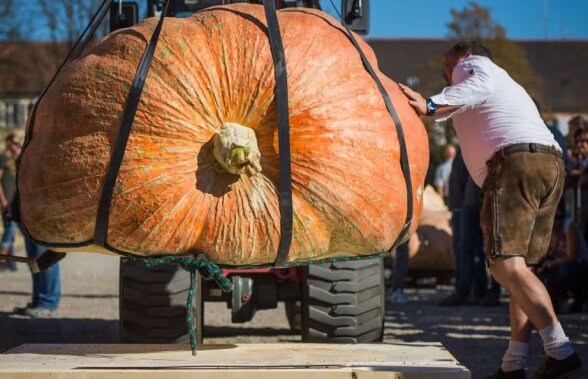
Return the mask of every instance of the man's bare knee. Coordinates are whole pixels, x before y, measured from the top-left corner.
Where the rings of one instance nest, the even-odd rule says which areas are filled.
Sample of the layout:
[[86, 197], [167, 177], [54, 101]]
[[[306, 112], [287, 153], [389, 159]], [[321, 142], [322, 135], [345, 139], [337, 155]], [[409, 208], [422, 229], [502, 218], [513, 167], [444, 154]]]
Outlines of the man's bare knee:
[[495, 262], [490, 265], [489, 269], [492, 276], [501, 286], [508, 290], [508, 284], [506, 280], [506, 276], [505, 272], [501, 268], [497, 268]]
[[525, 261], [523, 257], [515, 256], [502, 256], [494, 259], [489, 268], [492, 275], [499, 284], [508, 290], [513, 281], [517, 281], [520, 275], [524, 275], [523, 270], [527, 270]]

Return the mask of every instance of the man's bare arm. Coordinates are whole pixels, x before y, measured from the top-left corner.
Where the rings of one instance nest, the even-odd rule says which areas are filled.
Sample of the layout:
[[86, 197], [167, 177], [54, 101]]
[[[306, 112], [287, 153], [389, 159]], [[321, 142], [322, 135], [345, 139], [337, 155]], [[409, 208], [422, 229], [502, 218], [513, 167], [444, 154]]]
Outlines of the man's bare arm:
[[[427, 116], [426, 99], [419, 93], [413, 90], [409, 87], [400, 83], [399, 85], [402, 91], [409, 99], [409, 103], [415, 110], [420, 116]], [[435, 114], [441, 116], [452, 113], [453, 112], [461, 107], [460, 105], [451, 105], [437, 104], [437, 109]]]

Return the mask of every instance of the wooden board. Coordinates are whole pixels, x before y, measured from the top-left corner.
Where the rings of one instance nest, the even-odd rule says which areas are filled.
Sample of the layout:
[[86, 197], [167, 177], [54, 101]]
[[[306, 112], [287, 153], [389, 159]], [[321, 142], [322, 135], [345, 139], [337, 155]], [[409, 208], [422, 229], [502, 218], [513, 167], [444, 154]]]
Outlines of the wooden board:
[[458, 363], [455, 359], [442, 345], [432, 343], [333, 345], [329, 344], [253, 344], [221, 345], [205, 344], [199, 346], [197, 355], [193, 356], [186, 345], [107, 344], [101, 345], [57, 344], [25, 344], [0, 355], [0, 379], [34, 379], [41, 378], [64, 379], [144, 379], [182, 379], [187, 378], [210, 379], [216, 378], [263, 379], [296, 379], [300, 378], [333, 379], [345, 378], [352, 379], [470, 379], [470, 372]]

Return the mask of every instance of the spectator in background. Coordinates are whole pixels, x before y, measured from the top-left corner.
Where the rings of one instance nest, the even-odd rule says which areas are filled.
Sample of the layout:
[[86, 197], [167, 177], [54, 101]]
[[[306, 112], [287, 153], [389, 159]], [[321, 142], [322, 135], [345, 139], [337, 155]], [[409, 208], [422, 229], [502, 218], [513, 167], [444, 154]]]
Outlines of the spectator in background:
[[563, 203], [560, 203], [556, 212], [548, 252], [545, 258], [541, 263], [538, 272], [549, 293], [556, 312], [559, 312], [561, 302], [566, 299], [567, 292], [571, 291], [574, 301], [571, 308], [572, 311], [580, 311], [586, 298], [585, 280], [582, 276], [582, 266], [578, 261], [578, 234], [576, 228], [576, 224], [571, 220], [565, 220], [565, 215]]
[[[574, 221], [577, 237], [575, 240], [576, 244], [576, 254], [580, 272], [579, 281], [576, 285], [576, 291], [574, 295], [574, 302], [570, 310], [573, 311], [581, 311], [583, 308], [583, 304], [587, 298], [588, 284], [588, 170], [576, 171], [578, 180], [576, 183], [573, 177], [568, 181], [577, 186], [574, 190], [577, 196], [580, 196], [581, 201], [574, 200], [576, 207], [575, 211], [576, 218]], [[579, 193], [576, 192], [579, 188]]]
[[[568, 121], [568, 138], [573, 137], [575, 137], [578, 130], [588, 130], [588, 120], [587, 120], [581, 115], [577, 115], [573, 117]], [[568, 140], [568, 145], [573, 145], [573, 140]]]
[[571, 165], [572, 169], [569, 173], [576, 174], [581, 174], [588, 166], [588, 130], [582, 129], [576, 129], [574, 135], [574, 145], [572, 150], [571, 161]]
[[500, 285], [491, 277], [489, 289], [489, 279], [487, 274], [484, 247], [483, 235], [480, 224], [480, 216], [482, 205], [482, 197], [481, 190], [475, 183], [471, 176], [468, 175], [468, 180], [466, 186], [460, 220], [461, 222], [461, 228], [460, 249], [462, 253], [462, 260], [460, 263], [462, 273], [461, 278], [462, 282], [457, 284], [457, 292], [467, 297], [471, 296], [472, 303], [488, 306], [498, 306], [500, 297]]
[[556, 122], [550, 122], [546, 124], [549, 130], [553, 135], [556, 141], [562, 149], [562, 151], [564, 162], [564, 166], [567, 172], [571, 171], [573, 167], [572, 166], [571, 158], [570, 157], [569, 150], [567, 142], [565, 138], [557, 126]]
[[[571, 171], [573, 167], [570, 157], [568, 146], [566, 139], [561, 132], [555, 122], [545, 122], [548, 129], [553, 135], [557, 143], [561, 147], [564, 161], [564, 166], [567, 172]], [[536, 106], [541, 118], [545, 120], [542, 110], [541, 106], [537, 99], [533, 98], [532, 99]]]
[[409, 240], [396, 247], [393, 263], [392, 284], [388, 298], [391, 303], [404, 303], [408, 302], [408, 298], [404, 291], [404, 286], [407, 274], [408, 274], [409, 254]]
[[[13, 245], [17, 227], [16, 223], [12, 221], [7, 217], [8, 213], [9, 202], [13, 195], [16, 187], [16, 160], [20, 153], [20, 144], [18, 138], [14, 133], [9, 133], [5, 139], [5, 149], [0, 155], [0, 202], [2, 206], [2, 215], [4, 228], [0, 244], [0, 254], [5, 255], [14, 255], [14, 250]], [[16, 270], [16, 264], [13, 262], [3, 262], [0, 269], [14, 271]]]
[[[456, 285], [461, 282], [460, 278], [461, 272], [461, 268], [458, 264], [461, 260], [462, 255], [460, 242], [461, 234], [461, 224], [460, 220], [466, 186], [469, 175], [460, 150], [457, 153], [453, 160], [449, 180], [449, 187], [447, 204], [452, 214], [451, 222], [455, 272], [455, 277]], [[465, 304], [465, 299], [458, 294], [457, 290], [444, 299], [440, 301], [439, 305], [446, 306], [456, 306]]]
[[[32, 301], [25, 306], [15, 308], [13, 312], [18, 315], [34, 318], [49, 318], [53, 317], [59, 305], [61, 295], [60, 278], [60, 268], [58, 262], [44, 271], [32, 274], [33, 285], [32, 292]], [[21, 230], [25, 238], [25, 246], [28, 258], [37, 258], [43, 254], [47, 249], [43, 246], [35, 243], [25, 230]]]
[[443, 162], [437, 168], [435, 172], [434, 179], [434, 185], [437, 192], [442, 197], [447, 205], [448, 200], [449, 188], [449, 178], [451, 173], [453, 161], [456, 155], [456, 150], [454, 146], [448, 143], [443, 150]]
[[[52, 317], [59, 304], [61, 294], [60, 287], [60, 273], [59, 264], [55, 264], [43, 272], [35, 273], [33, 275], [32, 301], [24, 307], [15, 308], [13, 313], [33, 318], [43, 318]], [[3, 173], [9, 172], [15, 176], [11, 180], [9, 187], [5, 185], [4, 174], [2, 177], [2, 194], [5, 197], [0, 197], [6, 218], [10, 217], [9, 212], [12, 207], [11, 203], [13, 200], [16, 187], [16, 160], [21, 152], [20, 142], [17, 136], [11, 134], [6, 138], [7, 148], [13, 154], [8, 158], [0, 158], [0, 168]], [[2, 249], [5, 245], [5, 240], [11, 247], [13, 240], [17, 225], [24, 236], [26, 253], [29, 258], [37, 258], [46, 251], [45, 247], [34, 242], [24, 228], [13, 221], [7, 220], [10, 221], [11, 236], [3, 236], [2, 241]]]
[[474, 182], [467, 170], [460, 151], [459, 150], [454, 160], [449, 182], [449, 204], [453, 213], [452, 218], [453, 242], [455, 269], [455, 291], [447, 297], [438, 303], [442, 306], [458, 306], [478, 303], [487, 306], [499, 306], [500, 287], [497, 282], [493, 281], [489, 292], [488, 287], [488, 276], [486, 270], [482, 231], [480, 225], [481, 199], [481, 190]]

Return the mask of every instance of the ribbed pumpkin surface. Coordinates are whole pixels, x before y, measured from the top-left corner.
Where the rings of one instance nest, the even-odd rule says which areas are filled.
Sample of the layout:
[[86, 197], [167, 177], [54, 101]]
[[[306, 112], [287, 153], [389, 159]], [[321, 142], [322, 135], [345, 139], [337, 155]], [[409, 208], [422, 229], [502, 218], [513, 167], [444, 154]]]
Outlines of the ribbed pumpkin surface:
[[[137, 113], [115, 189], [111, 210], [108, 243], [116, 249], [141, 255], [205, 253], [213, 262], [235, 265], [273, 263], [278, 246], [280, 219], [277, 191], [279, 176], [277, 128], [274, 95], [274, 69], [261, 6], [240, 4], [209, 9], [186, 19], [166, 19]], [[365, 70], [357, 52], [336, 21], [320, 11], [295, 9], [278, 12], [288, 71], [294, 222], [294, 232], [289, 261], [298, 261], [344, 254], [367, 255], [389, 248], [399, 234], [406, 216], [406, 189], [399, 161], [399, 146], [394, 126], [373, 80]], [[106, 169], [118, 133], [129, 86], [157, 20], [150, 19], [140, 25], [109, 35], [82, 57], [65, 68], [39, 104], [33, 128], [32, 139], [23, 156], [19, 177], [23, 223], [36, 240], [66, 245], [91, 241]], [[228, 174], [214, 159], [213, 137], [225, 123], [236, 123], [254, 130], [259, 148], [261, 171], [253, 176]], [[422, 186], [428, 163], [429, 150], [425, 128], [393, 81], [380, 75], [403, 123], [408, 148], [415, 200], [415, 225], [420, 215]], [[373, 65], [377, 67], [373, 52], [363, 41], [359, 42]]]

